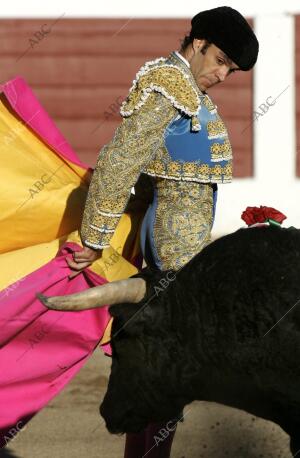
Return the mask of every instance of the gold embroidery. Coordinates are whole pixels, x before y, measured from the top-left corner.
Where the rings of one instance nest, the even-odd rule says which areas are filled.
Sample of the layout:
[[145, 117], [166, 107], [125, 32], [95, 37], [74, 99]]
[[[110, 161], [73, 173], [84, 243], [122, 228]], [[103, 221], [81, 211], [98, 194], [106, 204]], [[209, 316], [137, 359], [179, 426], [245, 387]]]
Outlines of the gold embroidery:
[[155, 157], [156, 150], [163, 146], [163, 132], [168, 124], [177, 112], [167, 99], [158, 93], [151, 93], [146, 103], [139, 111], [128, 118], [124, 118], [116, 130], [112, 141], [103, 147], [99, 154], [96, 166], [92, 176], [84, 211], [80, 234], [84, 244], [93, 248], [103, 248], [109, 246], [109, 242], [130, 197], [131, 189], [137, 181], [142, 169], [149, 161]]
[[178, 175], [176, 174], [180, 173], [180, 168], [181, 170], [180, 164], [175, 161], [173, 161], [169, 163], [167, 167], [168, 167], [168, 173], [170, 173], [172, 175]]
[[[212, 113], [216, 108], [207, 95], [203, 95], [197, 87], [188, 67], [184, 68], [180, 63], [177, 67], [173, 64], [174, 58], [168, 60], [171, 64], [166, 64], [167, 59], [161, 58], [144, 66], [128, 95], [127, 99], [122, 106], [121, 112], [124, 117], [120, 126], [116, 129], [113, 139], [100, 151], [91, 181], [84, 211], [80, 233], [83, 244], [96, 248], [103, 248], [107, 247], [123, 212], [130, 199], [131, 189], [135, 184], [142, 172], [148, 175], [175, 180], [185, 186], [190, 186], [190, 183], [230, 182], [232, 178], [231, 160], [225, 167], [218, 166], [211, 166], [197, 162], [172, 161], [164, 143], [164, 133], [167, 126], [178, 114], [178, 109], [193, 117], [199, 109], [200, 100]], [[217, 142], [212, 145], [212, 161], [216, 162], [231, 157], [231, 148], [228, 140], [222, 144]]]
[[214, 138], [223, 137], [227, 135], [227, 129], [226, 131], [225, 125], [221, 119], [219, 118], [218, 120], [214, 121], [208, 121], [207, 124], [208, 138]]
[[212, 114], [216, 112], [216, 107], [213, 103], [209, 96], [206, 93], [205, 97], [201, 98], [201, 105], [204, 105], [211, 113]]
[[232, 159], [232, 152], [231, 145], [228, 139], [227, 139], [222, 143], [214, 142], [211, 146], [210, 148], [211, 152], [211, 160], [215, 162], [225, 160]]
[[[188, 76], [191, 84], [198, 95], [200, 99], [202, 105], [203, 96], [204, 98], [208, 97], [208, 95], [202, 93], [195, 80], [194, 76], [191, 71], [189, 66], [188, 66], [177, 56], [175, 52], [171, 52], [167, 60], [168, 63], [175, 64], [176, 66], [181, 68]], [[212, 107], [215, 108], [215, 106]]]
[[200, 100], [197, 93], [186, 74], [178, 67], [169, 64], [159, 63], [151, 67], [144, 66], [139, 72], [132, 88], [131, 88], [127, 98], [123, 103], [120, 110], [121, 116], [129, 116], [136, 110], [143, 106], [152, 91], [161, 92], [165, 97], [169, 99], [174, 107], [190, 116], [197, 115], [200, 107]]
[[196, 164], [191, 162], [188, 162], [183, 164], [183, 171], [185, 176], [190, 177], [195, 175], [196, 169]]
[[150, 169], [148, 168], [152, 168], [153, 173], [159, 175], [163, 173], [164, 173], [164, 164], [161, 162], [157, 160], [152, 160], [150, 165], [145, 167], [147, 168], [143, 169], [147, 171]]
[[[164, 161], [152, 160], [144, 167], [143, 172], [153, 176], [175, 180], [201, 182], [204, 183], [213, 182], [220, 183], [232, 181], [232, 160], [224, 166], [217, 165], [218, 169], [214, 168], [217, 166], [210, 166], [207, 164], [200, 164], [193, 162], [169, 161]], [[215, 173], [217, 169], [219, 173]]]
[[210, 238], [213, 216], [213, 189], [211, 184], [206, 184], [186, 182], [178, 182], [171, 180], [157, 179], [157, 202], [156, 215], [154, 225], [154, 237], [155, 245], [158, 257], [161, 261], [163, 270], [171, 268], [177, 270], [189, 261], [192, 257], [198, 253], [210, 242]]

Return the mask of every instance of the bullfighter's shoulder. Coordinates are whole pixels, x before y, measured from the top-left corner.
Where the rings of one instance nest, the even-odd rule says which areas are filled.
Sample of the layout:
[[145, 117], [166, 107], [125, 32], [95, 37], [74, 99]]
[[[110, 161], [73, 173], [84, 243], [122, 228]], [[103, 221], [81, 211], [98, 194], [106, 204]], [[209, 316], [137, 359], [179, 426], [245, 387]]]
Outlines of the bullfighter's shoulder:
[[121, 106], [120, 113], [123, 117], [129, 116], [135, 111], [139, 110], [145, 103], [152, 92], [156, 92], [160, 93], [169, 100], [174, 107], [184, 113], [190, 116], [196, 116], [200, 107], [200, 98], [190, 79], [189, 75], [182, 70], [182, 68], [172, 64], [166, 63], [167, 58], [159, 58], [154, 61], [146, 62], [137, 73], [132, 86], [126, 99]]

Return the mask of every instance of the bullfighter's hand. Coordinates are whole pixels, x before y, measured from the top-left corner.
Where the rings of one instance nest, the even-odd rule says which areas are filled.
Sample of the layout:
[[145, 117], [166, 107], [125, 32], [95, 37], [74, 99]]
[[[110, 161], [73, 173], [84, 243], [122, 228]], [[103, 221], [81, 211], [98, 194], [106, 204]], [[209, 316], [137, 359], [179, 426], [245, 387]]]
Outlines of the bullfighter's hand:
[[102, 250], [97, 250], [84, 246], [81, 251], [73, 252], [73, 260], [67, 257], [66, 260], [69, 266], [73, 271], [69, 276], [70, 279], [74, 277], [91, 264], [102, 256]]

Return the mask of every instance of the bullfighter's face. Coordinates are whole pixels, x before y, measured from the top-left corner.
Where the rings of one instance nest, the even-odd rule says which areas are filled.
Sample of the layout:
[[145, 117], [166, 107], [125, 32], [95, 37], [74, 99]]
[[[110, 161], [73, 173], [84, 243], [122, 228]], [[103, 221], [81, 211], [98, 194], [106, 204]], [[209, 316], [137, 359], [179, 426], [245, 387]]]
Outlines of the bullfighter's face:
[[206, 40], [194, 39], [192, 43], [185, 52], [182, 52], [183, 56], [189, 61], [191, 71], [200, 90], [204, 91], [223, 81], [231, 74], [240, 69], [222, 50], [213, 44], [207, 44]]

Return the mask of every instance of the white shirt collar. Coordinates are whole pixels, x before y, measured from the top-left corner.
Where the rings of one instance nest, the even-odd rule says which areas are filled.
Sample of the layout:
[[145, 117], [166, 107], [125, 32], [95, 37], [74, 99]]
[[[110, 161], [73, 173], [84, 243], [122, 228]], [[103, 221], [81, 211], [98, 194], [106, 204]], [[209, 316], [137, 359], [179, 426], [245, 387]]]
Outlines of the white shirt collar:
[[190, 64], [185, 57], [184, 57], [177, 51], [175, 51], [175, 53], [189, 68], [190, 66]]

